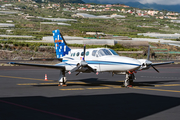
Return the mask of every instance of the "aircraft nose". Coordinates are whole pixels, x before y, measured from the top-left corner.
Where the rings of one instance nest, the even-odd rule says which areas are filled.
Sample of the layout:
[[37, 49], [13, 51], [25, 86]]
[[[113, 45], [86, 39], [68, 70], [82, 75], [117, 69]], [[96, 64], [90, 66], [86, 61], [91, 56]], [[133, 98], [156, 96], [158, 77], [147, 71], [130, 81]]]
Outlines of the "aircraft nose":
[[134, 64], [134, 68], [132, 69], [139, 69], [141, 66], [141, 62], [135, 59], [134, 59], [132, 63]]

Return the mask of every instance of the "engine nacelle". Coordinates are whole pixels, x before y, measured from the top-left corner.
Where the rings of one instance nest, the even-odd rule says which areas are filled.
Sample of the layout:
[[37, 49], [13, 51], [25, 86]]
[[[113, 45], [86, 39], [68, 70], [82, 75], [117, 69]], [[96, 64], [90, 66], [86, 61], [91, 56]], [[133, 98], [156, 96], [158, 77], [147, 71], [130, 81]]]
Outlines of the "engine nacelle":
[[138, 59], [141, 63], [141, 68], [140, 66], [139, 70], [145, 70], [150, 68], [152, 63], [152, 62], [146, 59]]

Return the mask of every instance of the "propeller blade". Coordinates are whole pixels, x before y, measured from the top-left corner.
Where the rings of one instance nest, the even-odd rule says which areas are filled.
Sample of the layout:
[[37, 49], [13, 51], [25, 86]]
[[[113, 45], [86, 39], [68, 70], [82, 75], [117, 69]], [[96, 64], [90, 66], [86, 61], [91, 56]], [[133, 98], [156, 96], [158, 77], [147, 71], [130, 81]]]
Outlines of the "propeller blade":
[[70, 71], [69, 70], [69, 74], [73, 73], [74, 72], [80, 68], [82, 66], [80, 65], [74, 68]]
[[159, 72], [155, 67], [151, 65], [155, 70], [159, 73]]
[[150, 58], [150, 44], [148, 48], [147, 60], [151, 59]]
[[85, 61], [85, 57], [86, 49], [86, 45], [84, 45], [84, 52], [83, 61]]
[[79, 71], [76, 75], [76, 76], [79, 75], [80, 72]]

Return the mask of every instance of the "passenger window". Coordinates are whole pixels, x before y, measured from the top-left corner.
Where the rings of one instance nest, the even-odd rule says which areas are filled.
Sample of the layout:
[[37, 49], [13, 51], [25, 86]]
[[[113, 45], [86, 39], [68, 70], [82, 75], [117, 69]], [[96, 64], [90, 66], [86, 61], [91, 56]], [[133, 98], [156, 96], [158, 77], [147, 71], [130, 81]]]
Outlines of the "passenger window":
[[75, 55], [78, 56], [79, 56], [79, 52]]
[[82, 51], [81, 56], [84, 56], [84, 52], [83, 53]]
[[73, 56], [75, 56], [75, 53], [73, 53]]
[[97, 50], [93, 50], [92, 55], [93, 57], [94, 55], [95, 57]]
[[89, 55], [89, 51], [87, 51], [86, 54], [87, 57]]

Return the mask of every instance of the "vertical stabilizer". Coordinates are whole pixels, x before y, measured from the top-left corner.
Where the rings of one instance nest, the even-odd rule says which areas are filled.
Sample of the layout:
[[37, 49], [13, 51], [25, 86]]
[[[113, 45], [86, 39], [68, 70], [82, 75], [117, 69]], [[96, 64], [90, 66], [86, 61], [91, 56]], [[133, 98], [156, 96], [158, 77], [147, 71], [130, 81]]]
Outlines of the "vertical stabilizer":
[[59, 58], [60, 58], [68, 54], [68, 53], [71, 49], [67, 46], [66, 42], [61, 34], [59, 30], [55, 30], [51, 32], [53, 32], [54, 43], [56, 52], [56, 57]]

